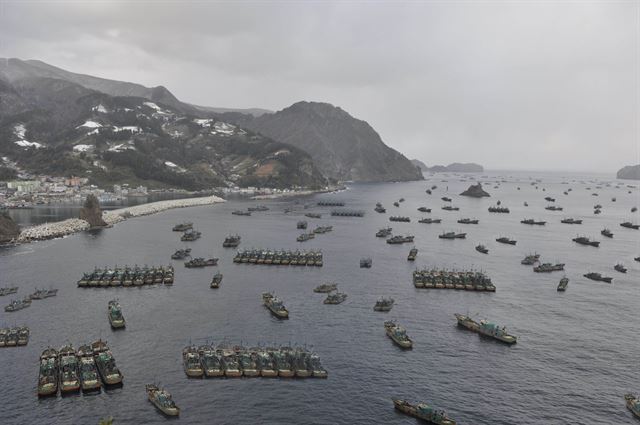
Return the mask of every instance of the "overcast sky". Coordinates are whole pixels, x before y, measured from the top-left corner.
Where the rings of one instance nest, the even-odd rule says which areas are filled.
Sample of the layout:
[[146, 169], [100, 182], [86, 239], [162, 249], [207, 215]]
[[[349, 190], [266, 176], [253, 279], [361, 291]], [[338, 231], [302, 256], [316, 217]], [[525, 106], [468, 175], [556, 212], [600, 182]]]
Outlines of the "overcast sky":
[[300, 100], [325, 101], [341, 107], [354, 116], [369, 122], [389, 146], [429, 164], [474, 161], [493, 169], [614, 171], [626, 164], [640, 163], [640, 1], [546, 1], [304, 2], [281, 1], [229, 2], [139, 2], [133, 5], [123, 2], [37, 2], [0, 0], [0, 56], [40, 60], [76, 72], [141, 83], [148, 86], [164, 85], [184, 102], [223, 107], [257, 107], [278, 110]]

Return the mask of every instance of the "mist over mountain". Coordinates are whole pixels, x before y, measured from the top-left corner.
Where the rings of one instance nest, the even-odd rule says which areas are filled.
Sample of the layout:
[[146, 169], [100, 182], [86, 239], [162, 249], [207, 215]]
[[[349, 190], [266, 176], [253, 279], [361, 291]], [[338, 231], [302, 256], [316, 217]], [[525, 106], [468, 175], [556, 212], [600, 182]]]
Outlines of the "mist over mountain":
[[320, 169], [326, 176], [340, 180], [367, 181], [396, 181], [419, 180], [423, 178], [421, 172], [405, 156], [384, 144], [377, 132], [366, 122], [355, 118], [340, 108], [327, 103], [301, 101], [275, 113], [263, 114], [258, 117], [238, 114], [229, 114], [224, 116], [242, 126], [254, 130], [274, 139], [300, 148], [309, 153]]

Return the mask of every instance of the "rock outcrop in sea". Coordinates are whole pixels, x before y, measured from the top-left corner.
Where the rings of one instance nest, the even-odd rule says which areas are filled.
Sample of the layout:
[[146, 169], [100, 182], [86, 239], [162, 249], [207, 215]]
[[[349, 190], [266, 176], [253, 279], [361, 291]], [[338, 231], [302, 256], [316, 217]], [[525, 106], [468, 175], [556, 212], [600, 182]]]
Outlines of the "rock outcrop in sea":
[[13, 241], [17, 239], [20, 233], [20, 228], [18, 224], [13, 221], [6, 211], [2, 211], [0, 214], [0, 243], [8, 243]]
[[80, 211], [79, 218], [88, 222], [91, 227], [104, 227], [108, 225], [104, 220], [102, 216], [102, 211], [100, 207], [98, 198], [94, 194], [89, 194], [87, 197], [83, 207]]
[[479, 198], [484, 197], [490, 197], [489, 193], [482, 189], [482, 185], [479, 181], [476, 185], [472, 185], [466, 190], [459, 195], [462, 196], [466, 196]]
[[616, 177], [619, 179], [623, 179], [640, 180], [640, 164], [636, 165], [626, 166], [618, 171]]

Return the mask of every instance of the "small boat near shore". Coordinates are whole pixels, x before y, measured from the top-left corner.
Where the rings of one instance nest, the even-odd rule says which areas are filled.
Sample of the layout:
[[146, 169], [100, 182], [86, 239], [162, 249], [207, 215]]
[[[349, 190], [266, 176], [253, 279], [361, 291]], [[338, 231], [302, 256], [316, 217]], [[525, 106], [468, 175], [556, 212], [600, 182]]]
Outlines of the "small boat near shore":
[[173, 400], [171, 395], [168, 391], [161, 389], [155, 384], [146, 384], [145, 388], [148, 396], [148, 399], [159, 411], [168, 416], [177, 416], [180, 414], [180, 410]]

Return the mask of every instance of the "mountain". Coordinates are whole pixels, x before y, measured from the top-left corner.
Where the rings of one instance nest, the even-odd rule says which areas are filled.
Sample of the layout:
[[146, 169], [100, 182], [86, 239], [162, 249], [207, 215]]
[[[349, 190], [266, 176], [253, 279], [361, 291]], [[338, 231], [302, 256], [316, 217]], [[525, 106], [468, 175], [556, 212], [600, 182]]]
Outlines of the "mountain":
[[85, 88], [114, 96], [130, 96], [143, 98], [194, 113], [198, 111], [196, 107], [179, 101], [169, 90], [162, 86], [149, 88], [139, 84], [106, 79], [67, 71], [37, 60], [22, 60], [14, 58], [0, 58], [0, 78], [9, 83], [36, 78], [46, 78], [62, 80], [76, 84]]
[[427, 167], [422, 171], [429, 172], [454, 172], [477, 173], [485, 171], [481, 165], [473, 163], [452, 163], [446, 166], [436, 165], [431, 167]]
[[619, 179], [625, 179], [640, 180], [640, 164], [636, 165], [626, 166], [618, 171], [616, 177]]
[[[205, 112], [179, 101], [163, 87], [147, 89], [142, 86], [69, 73], [36, 61], [9, 60], [0, 69], [0, 155], [3, 159], [2, 175], [8, 175], [5, 165], [15, 163], [22, 170], [39, 174], [88, 177], [91, 183], [104, 187], [118, 183], [143, 184], [153, 187], [174, 187], [195, 190], [227, 185], [279, 187], [324, 187], [328, 182], [304, 151], [226, 122], [211, 112]], [[125, 95], [113, 95], [99, 91], [96, 87]]]
[[384, 144], [380, 137], [368, 123], [353, 117], [340, 108], [327, 103], [301, 101], [275, 113], [266, 113], [256, 117], [250, 115], [234, 113], [223, 114], [224, 118], [243, 127], [251, 129], [275, 140], [295, 146], [309, 153], [321, 171], [330, 178], [346, 181], [402, 181], [423, 179], [422, 173], [406, 157]]
[[417, 167], [422, 171], [426, 171], [428, 170], [428, 166], [423, 162], [417, 159], [411, 159], [411, 163], [416, 167]]

